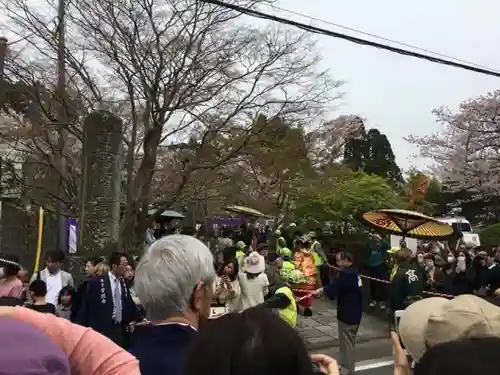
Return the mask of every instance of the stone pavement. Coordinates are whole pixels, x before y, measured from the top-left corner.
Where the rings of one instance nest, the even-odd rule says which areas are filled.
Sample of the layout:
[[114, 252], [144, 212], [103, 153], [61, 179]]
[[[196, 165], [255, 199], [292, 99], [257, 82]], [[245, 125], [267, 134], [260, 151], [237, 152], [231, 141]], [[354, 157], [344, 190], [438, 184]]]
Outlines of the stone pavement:
[[[299, 320], [297, 328], [300, 334], [304, 339], [309, 350], [316, 350], [339, 345], [336, 313], [336, 302], [322, 299], [315, 299], [313, 302], [313, 316], [309, 317], [299, 316]], [[357, 337], [357, 342], [364, 342], [389, 337], [389, 324], [381, 318], [364, 313]]]

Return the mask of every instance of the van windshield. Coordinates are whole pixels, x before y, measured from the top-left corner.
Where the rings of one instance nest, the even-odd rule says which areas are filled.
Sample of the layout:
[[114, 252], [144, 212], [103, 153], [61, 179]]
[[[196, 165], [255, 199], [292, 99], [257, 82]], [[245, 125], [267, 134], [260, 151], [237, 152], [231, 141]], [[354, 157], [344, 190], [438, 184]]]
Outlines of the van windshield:
[[451, 225], [455, 231], [464, 232], [472, 232], [472, 228], [470, 224], [467, 222], [455, 222], [451, 224]]

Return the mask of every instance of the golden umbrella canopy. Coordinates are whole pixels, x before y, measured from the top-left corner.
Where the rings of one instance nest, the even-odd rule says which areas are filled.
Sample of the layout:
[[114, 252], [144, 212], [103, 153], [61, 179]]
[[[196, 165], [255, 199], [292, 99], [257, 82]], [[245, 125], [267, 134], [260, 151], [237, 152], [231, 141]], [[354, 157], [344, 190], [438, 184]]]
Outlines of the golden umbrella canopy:
[[242, 215], [255, 217], [264, 218], [266, 218], [270, 216], [266, 215], [260, 211], [248, 207], [242, 206], [232, 205], [228, 205], [225, 209], [230, 212], [236, 213]]
[[367, 212], [362, 215], [362, 221], [368, 225], [376, 229], [381, 229], [387, 232], [405, 237], [433, 240], [443, 240], [448, 239], [456, 234], [453, 228], [449, 225], [441, 222], [431, 217], [418, 212], [399, 209], [381, 209]]

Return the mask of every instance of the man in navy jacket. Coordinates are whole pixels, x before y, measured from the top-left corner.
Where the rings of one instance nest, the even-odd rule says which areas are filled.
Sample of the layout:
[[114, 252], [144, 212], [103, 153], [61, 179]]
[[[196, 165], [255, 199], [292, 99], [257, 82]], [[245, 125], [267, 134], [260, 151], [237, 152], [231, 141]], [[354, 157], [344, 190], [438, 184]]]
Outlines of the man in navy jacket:
[[[339, 364], [347, 370], [347, 374], [354, 374], [355, 366], [355, 341], [363, 313], [363, 299], [362, 284], [359, 272], [354, 265], [354, 258], [352, 254], [347, 252], [341, 252], [337, 254], [337, 263], [341, 271], [338, 277], [329, 284], [325, 286], [322, 290], [326, 296], [332, 299], [337, 299], [337, 312], [338, 326], [340, 345], [340, 355]], [[313, 293], [318, 296], [321, 292], [321, 288]]]
[[110, 272], [98, 277], [92, 278], [88, 282], [75, 318], [75, 323], [91, 328], [107, 337], [119, 345], [123, 345], [124, 339], [129, 323], [136, 321], [138, 317], [137, 310], [129, 290], [123, 279], [124, 272], [128, 264], [127, 257], [124, 253], [114, 252], [110, 257], [109, 261], [110, 267]]

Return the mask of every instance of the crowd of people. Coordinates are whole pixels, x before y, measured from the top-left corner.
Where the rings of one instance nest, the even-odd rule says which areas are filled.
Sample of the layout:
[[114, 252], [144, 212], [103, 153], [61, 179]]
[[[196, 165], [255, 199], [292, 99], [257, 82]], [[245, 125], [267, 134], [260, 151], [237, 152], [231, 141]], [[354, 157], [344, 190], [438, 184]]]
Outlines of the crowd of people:
[[[483, 296], [494, 303], [500, 303], [500, 268], [498, 264], [500, 254], [496, 248], [485, 250], [478, 248], [467, 248], [462, 242], [451, 248], [448, 244], [437, 241], [431, 241], [426, 243], [420, 242], [415, 252], [407, 248], [404, 241], [396, 248], [391, 248], [389, 242], [378, 235], [374, 235], [368, 243], [369, 255], [366, 266], [366, 274], [372, 277], [370, 284], [370, 294], [371, 298], [370, 307], [385, 310], [387, 300], [392, 310], [403, 309], [411, 303], [421, 298], [425, 293], [450, 296], [456, 296], [464, 294], [477, 294]], [[389, 289], [385, 283], [390, 283]]]
[[[29, 280], [16, 255], [0, 255], [0, 327], [5, 327], [0, 345], [0, 363], [6, 374], [28, 374], [28, 368], [19, 363], [19, 356], [50, 358], [55, 361], [32, 360], [30, 365], [49, 366], [44, 374], [111, 374], [176, 375], [201, 373], [223, 375], [249, 374], [257, 371], [271, 375], [285, 371], [293, 375], [326, 374], [353, 374], [355, 370], [355, 341], [363, 313], [363, 281], [352, 253], [340, 251], [331, 259], [322, 248], [321, 231], [301, 233], [293, 226], [285, 230], [277, 230], [271, 243], [268, 236], [248, 236], [243, 227], [234, 232], [225, 228], [214, 244], [207, 241], [202, 232], [186, 234], [169, 234], [153, 241], [138, 259], [114, 249], [110, 257], [89, 259], [85, 266], [86, 278], [76, 286], [72, 274], [62, 270], [64, 253], [50, 251], [45, 260], [45, 268], [33, 274]], [[494, 253], [458, 246], [452, 252], [445, 244], [433, 243], [422, 247], [415, 254], [402, 242], [397, 249], [391, 249], [383, 238], [376, 235], [366, 244], [369, 252], [366, 268], [372, 278], [370, 307], [390, 308], [396, 373], [434, 374], [446, 370], [446, 361], [435, 364], [436, 353], [465, 350], [471, 346], [470, 339], [479, 347], [497, 345], [500, 340], [500, 309], [488, 301], [472, 294], [482, 291], [492, 298], [500, 295], [499, 270]], [[336, 300], [340, 343], [339, 361], [323, 355], [309, 355], [305, 344], [295, 329], [300, 313], [306, 316], [312, 315], [311, 300], [323, 295]], [[19, 339], [31, 349], [14, 356], [9, 343]], [[439, 297], [425, 298], [425, 291], [459, 296], [452, 299]], [[404, 310], [398, 325], [393, 313]], [[311, 285], [310, 290], [299, 289], [296, 285]], [[333, 263], [337, 274], [330, 273], [329, 263]], [[390, 289], [381, 281], [391, 282]], [[473, 350], [478, 359], [483, 354]], [[492, 373], [485, 367], [484, 374]]]
[[[234, 336], [234, 356], [239, 357], [237, 343], [248, 358], [240, 358], [239, 367], [248, 370], [248, 363], [254, 363], [261, 348], [257, 347], [255, 353], [248, 346], [259, 335], [285, 335], [298, 345], [292, 350], [287, 346], [288, 356], [295, 361], [300, 358], [300, 367], [312, 374], [315, 370], [327, 373], [338, 373], [338, 366], [334, 360], [324, 356], [310, 357], [304, 344], [294, 329], [297, 313], [295, 300], [285, 280], [281, 278], [277, 267], [280, 258], [261, 245], [257, 251], [239, 241], [213, 253], [203, 242], [193, 236], [174, 234], [159, 239], [150, 245], [140, 259], [134, 259], [115, 250], [108, 259], [94, 258], [87, 261], [85, 269], [87, 276], [76, 288], [72, 275], [62, 269], [64, 255], [59, 252], [49, 252], [45, 260], [45, 268], [32, 274], [29, 283], [16, 255], [1, 255], [0, 296], [1, 303], [0, 314], [16, 322], [18, 335], [28, 336], [29, 326], [45, 333], [59, 346], [63, 353], [58, 358], [60, 369], [69, 367], [71, 373], [90, 374], [138, 373], [147, 374], [181, 374], [196, 371], [192, 362], [183, 360], [191, 348], [210, 338], [214, 342], [220, 337], [214, 332], [231, 334], [232, 329], [226, 329], [225, 324], [236, 324], [242, 327], [262, 326], [260, 332], [251, 329], [252, 335], [245, 338], [247, 344]], [[207, 323], [213, 308], [224, 306], [224, 316]], [[15, 374], [22, 374], [22, 368], [10, 362]], [[259, 341], [267, 344], [268, 340], [260, 336]], [[84, 353], [92, 357], [89, 361], [84, 358]], [[62, 363], [65, 354], [67, 364]], [[116, 354], [112, 359], [108, 353]], [[34, 354], [43, 355], [40, 350]], [[47, 355], [55, 356], [48, 350]], [[228, 368], [227, 373], [235, 373]]]

